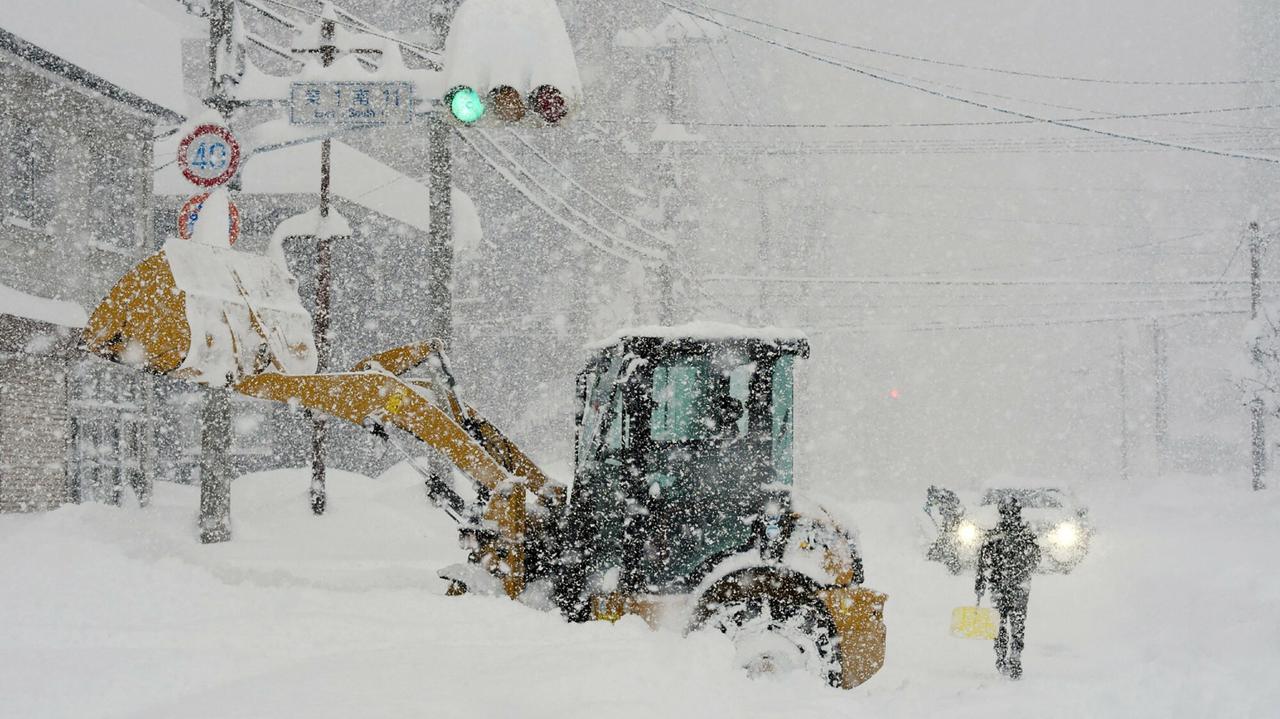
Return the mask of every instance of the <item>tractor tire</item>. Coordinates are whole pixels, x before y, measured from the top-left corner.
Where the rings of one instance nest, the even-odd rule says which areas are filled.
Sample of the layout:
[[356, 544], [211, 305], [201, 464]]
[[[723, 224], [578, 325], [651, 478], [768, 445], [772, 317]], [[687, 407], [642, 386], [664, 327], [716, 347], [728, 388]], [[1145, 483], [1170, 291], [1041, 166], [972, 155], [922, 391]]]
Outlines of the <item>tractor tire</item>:
[[787, 582], [788, 578], [770, 574], [732, 577], [713, 586], [702, 598], [691, 629], [716, 631], [730, 638], [735, 647], [735, 662], [750, 675], [778, 674], [799, 670], [816, 676], [830, 686], [841, 687], [843, 675], [838, 636], [830, 614], [809, 586]]

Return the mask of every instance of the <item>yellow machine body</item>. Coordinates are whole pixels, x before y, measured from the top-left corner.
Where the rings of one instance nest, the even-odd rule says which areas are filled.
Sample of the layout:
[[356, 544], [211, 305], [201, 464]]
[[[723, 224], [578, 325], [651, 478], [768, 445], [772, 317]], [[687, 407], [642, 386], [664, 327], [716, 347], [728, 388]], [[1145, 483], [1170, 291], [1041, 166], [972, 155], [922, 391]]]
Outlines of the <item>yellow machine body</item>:
[[[439, 341], [420, 342], [375, 354], [346, 372], [317, 374], [311, 320], [296, 295], [296, 283], [280, 257], [266, 257], [173, 239], [121, 278], [93, 313], [83, 335], [90, 351], [114, 361], [201, 384], [224, 386], [251, 397], [300, 405], [366, 428], [396, 427], [436, 450], [472, 480], [484, 505], [479, 520], [487, 529], [470, 558], [498, 581], [507, 596], [518, 599], [525, 590], [528, 551], [549, 535], [568, 500], [566, 487], [545, 475], [529, 457], [478, 412], [458, 398]], [[818, 552], [825, 576], [814, 599], [827, 608], [840, 637], [843, 687], [857, 686], [879, 670], [884, 661], [885, 635], [882, 612], [886, 596], [854, 584], [848, 556], [829, 547], [804, 543], [800, 550]], [[639, 614], [654, 623], [662, 601], [655, 597], [609, 594], [590, 598], [593, 618], [615, 620], [625, 614]], [[453, 582], [449, 593], [466, 592], [464, 584]], [[425, 377], [402, 376], [416, 368], [423, 368]]]

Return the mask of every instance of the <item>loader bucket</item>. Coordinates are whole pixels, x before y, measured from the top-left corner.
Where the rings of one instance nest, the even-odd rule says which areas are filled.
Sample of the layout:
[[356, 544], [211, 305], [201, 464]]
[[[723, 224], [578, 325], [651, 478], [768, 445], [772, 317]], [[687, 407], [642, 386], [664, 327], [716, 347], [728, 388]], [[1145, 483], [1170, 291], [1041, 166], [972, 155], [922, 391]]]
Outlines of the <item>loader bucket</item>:
[[296, 282], [279, 257], [257, 255], [199, 242], [172, 239], [119, 280], [92, 314], [84, 334], [89, 350], [116, 361], [200, 383], [219, 386], [267, 371], [306, 375], [317, 369], [311, 319], [297, 297]]

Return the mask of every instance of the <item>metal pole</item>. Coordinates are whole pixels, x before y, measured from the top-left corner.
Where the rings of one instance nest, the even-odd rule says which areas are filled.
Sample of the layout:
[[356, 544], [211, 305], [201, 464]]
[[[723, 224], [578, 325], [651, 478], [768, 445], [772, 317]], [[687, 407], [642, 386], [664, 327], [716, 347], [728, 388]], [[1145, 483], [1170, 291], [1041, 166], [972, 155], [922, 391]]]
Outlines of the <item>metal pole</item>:
[[[329, 370], [331, 350], [330, 334], [331, 316], [332, 241], [324, 221], [330, 215], [331, 139], [323, 139], [321, 147], [321, 165], [319, 211], [321, 226], [317, 235], [315, 305], [313, 324], [317, 356], [317, 372]], [[327, 420], [320, 413], [311, 413], [312, 429], [312, 477], [309, 492], [310, 505], [314, 515], [323, 515], [327, 505], [326, 472], [327, 450]], [[332, 44], [335, 28], [333, 20], [324, 19], [321, 25], [321, 59], [324, 66], [332, 65], [337, 48]]]
[[230, 495], [230, 475], [231, 413], [229, 393], [230, 389], [226, 387], [206, 387], [204, 408], [202, 414], [202, 440], [200, 466], [200, 507], [199, 526], [201, 542], [206, 544], [223, 542], [231, 540]]
[[1119, 384], [1120, 416], [1120, 462], [1121, 478], [1127, 481], [1130, 477], [1130, 447], [1127, 417], [1127, 360], [1123, 335], [1121, 335], [1118, 346], [1119, 368], [1118, 374]]
[[234, 9], [232, 0], [213, 0], [210, 6], [208, 57], [209, 93], [205, 103], [225, 115], [230, 109], [230, 104], [223, 89], [219, 69], [219, 56], [225, 44], [231, 39]]
[[1154, 411], [1154, 430], [1157, 454], [1157, 470], [1162, 475], [1167, 467], [1169, 456], [1168, 417], [1168, 396], [1169, 382], [1167, 333], [1157, 320], [1152, 325], [1153, 338], [1155, 384]]
[[[1260, 396], [1255, 395], [1250, 402], [1251, 424], [1252, 486], [1254, 490], [1260, 490], [1265, 488], [1264, 476], [1266, 471], [1265, 404]], [[1262, 290], [1261, 267], [1263, 247], [1262, 237], [1258, 223], [1254, 222], [1248, 226], [1250, 250], [1250, 278], [1251, 320], [1256, 322], [1261, 312]], [[1263, 376], [1264, 357], [1259, 340], [1255, 339], [1251, 349], [1251, 357], [1259, 377]]]
[[[768, 275], [774, 266], [772, 262], [772, 219], [769, 209], [769, 195], [776, 183], [767, 183], [762, 175], [757, 176], [757, 185], [760, 196], [761, 232], [757, 248], [757, 265], [761, 273]], [[770, 317], [769, 309], [773, 302], [771, 284], [767, 281], [761, 283], [758, 290], [757, 305], [753, 314], [753, 322], [759, 326], [767, 324]]]
[[[675, 323], [674, 278], [678, 261], [676, 222], [678, 207], [676, 202], [679, 169], [676, 156], [677, 144], [669, 141], [665, 143], [659, 197], [662, 207], [663, 235], [669, 243], [662, 262], [656, 273], [658, 288], [658, 314], [659, 324], [670, 326]], [[665, 50], [666, 89], [665, 108], [667, 123], [676, 123], [677, 96], [676, 80], [677, 62], [677, 48], [673, 45]]]
[[428, 333], [444, 341], [446, 347], [450, 347], [452, 338], [452, 304], [453, 230], [451, 198], [453, 161], [451, 144], [452, 132], [443, 115], [443, 109], [428, 113], [428, 156], [430, 212], [428, 246], [428, 283], [427, 287], [428, 315]]
[[[206, 387], [204, 405], [201, 416], [200, 501], [198, 524], [201, 542], [208, 544], [231, 540], [230, 497], [230, 453], [232, 422], [228, 389], [221, 387]], [[234, 104], [224, 91], [219, 70], [219, 56], [231, 38], [234, 8], [232, 0], [214, 0], [211, 7], [208, 54], [209, 91], [206, 104], [221, 113], [229, 120]]]
[[[430, 207], [428, 241], [427, 330], [430, 336], [443, 340], [447, 349], [452, 343], [452, 318], [453, 224], [451, 196], [453, 167], [452, 142], [452, 130], [444, 113], [449, 109], [442, 106], [427, 114], [428, 136], [428, 184]], [[454, 12], [459, 4], [458, 0], [447, 0], [433, 4], [428, 20], [437, 48], [441, 49], [445, 46]]]

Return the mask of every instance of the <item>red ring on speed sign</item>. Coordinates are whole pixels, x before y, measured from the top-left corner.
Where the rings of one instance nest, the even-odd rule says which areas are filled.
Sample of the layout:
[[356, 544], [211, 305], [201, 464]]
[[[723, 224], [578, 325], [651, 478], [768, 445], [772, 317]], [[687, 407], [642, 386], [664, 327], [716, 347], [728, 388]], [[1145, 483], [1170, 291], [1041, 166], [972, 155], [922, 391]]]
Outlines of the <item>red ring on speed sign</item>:
[[[178, 229], [179, 237], [184, 240], [190, 240], [194, 232], [194, 224], [198, 219], [201, 210], [210, 193], [204, 193], [192, 197], [183, 204], [178, 217]], [[238, 238], [240, 230], [240, 216], [238, 207], [228, 199], [228, 216], [229, 224], [228, 233], [229, 245], [234, 245]]]
[[197, 127], [181, 141], [178, 148], [177, 161], [185, 178], [194, 184], [203, 187], [212, 187], [224, 184], [232, 178], [238, 169], [241, 153], [240, 146], [227, 128], [214, 124], [204, 124]]

